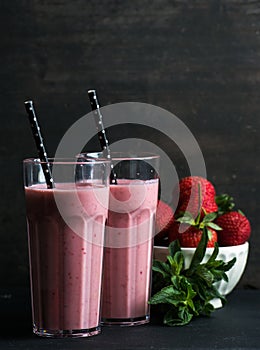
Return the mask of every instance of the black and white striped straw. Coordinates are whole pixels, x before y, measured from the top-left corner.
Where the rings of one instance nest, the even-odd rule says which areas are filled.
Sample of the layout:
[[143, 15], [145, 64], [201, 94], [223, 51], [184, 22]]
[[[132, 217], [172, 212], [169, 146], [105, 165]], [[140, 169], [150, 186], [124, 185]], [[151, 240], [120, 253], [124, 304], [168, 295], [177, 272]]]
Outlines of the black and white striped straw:
[[[106, 158], [111, 159], [111, 154], [108, 140], [103, 123], [103, 118], [102, 114], [100, 110], [100, 107], [97, 95], [95, 90], [91, 89], [93, 90], [88, 90], [88, 94], [91, 106], [94, 116], [96, 126], [98, 134], [99, 142], [104, 155]], [[116, 175], [113, 169], [113, 166], [111, 162], [111, 169], [110, 182], [113, 184], [117, 184]]]
[[43, 141], [43, 137], [42, 137], [39, 124], [36, 115], [32, 100], [29, 100], [24, 102], [25, 108], [27, 112], [32, 132], [36, 145], [41, 163], [42, 169], [45, 177], [47, 188], [52, 189], [50, 188], [54, 188], [54, 184], [52, 176], [49, 162]]

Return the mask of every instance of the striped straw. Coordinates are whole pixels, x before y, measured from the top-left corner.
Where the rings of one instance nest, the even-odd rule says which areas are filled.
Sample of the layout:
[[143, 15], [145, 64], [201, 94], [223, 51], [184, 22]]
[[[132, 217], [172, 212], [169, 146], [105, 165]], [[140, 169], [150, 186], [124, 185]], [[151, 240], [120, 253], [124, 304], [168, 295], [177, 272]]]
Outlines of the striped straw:
[[[88, 94], [91, 106], [93, 112], [97, 130], [98, 132], [99, 143], [104, 154], [108, 159], [111, 159], [111, 154], [108, 141], [103, 123], [103, 119], [102, 114], [100, 110], [100, 107], [97, 96], [96, 91], [92, 89], [88, 91]], [[111, 162], [111, 167], [110, 182], [113, 184], [117, 184], [116, 175], [114, 171], [113, 170], [113, 166]]]
[[43, 141], [43, 138], [41, 134], [39, 123], [38, 123], [32, 99], [24, 102], [25, 108], [27, 112], [31, 127], [32, 132], [36, 145], [41, 163], [42, 168], [45, 178], [47, 186], [47, 188], [52, 189], [54, 186], [54, 184], [51, 172], [50, 166], [45, 148]]

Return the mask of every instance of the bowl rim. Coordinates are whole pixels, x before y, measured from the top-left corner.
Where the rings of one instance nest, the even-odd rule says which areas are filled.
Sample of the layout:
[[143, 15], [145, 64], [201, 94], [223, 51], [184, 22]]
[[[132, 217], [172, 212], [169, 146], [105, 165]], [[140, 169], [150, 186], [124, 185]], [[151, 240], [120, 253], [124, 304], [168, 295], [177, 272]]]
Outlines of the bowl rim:
[[[247, 250], [249, 246], [249, 242], [247, 241], [244, 243], [239, 245], [227, 246], [219, 246], [219, 251], [224, 252], [230, 251], [231, 247], [233, 251], [234, 250]], [[182, 247], [181, 248], [182, 251], [190, 252], [194, 252], [196, 248]], [[155, 249], [169, 250], [168, 249], [168, 247], [155, 245], [154, 248]], [[207, 247], [206, 250], [208, 252], [213, 252], [214, 248], [215, 247]]]

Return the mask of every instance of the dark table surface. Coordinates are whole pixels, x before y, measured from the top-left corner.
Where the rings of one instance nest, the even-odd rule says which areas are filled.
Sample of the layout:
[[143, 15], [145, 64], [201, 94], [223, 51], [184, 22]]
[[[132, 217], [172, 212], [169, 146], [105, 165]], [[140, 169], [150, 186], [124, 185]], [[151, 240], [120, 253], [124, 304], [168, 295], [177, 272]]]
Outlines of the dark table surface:
[[103, 327], [100, 335], [88, 338], [69, 338], [59, 339], [41, 338], [32, 334], [31, 326], [30, 299], [29, 291], [24, 289], [0, 289], [0, 320], [1, 324], [0, 331], [0, 349], [22, 349], [26, 350], [57, 349], [64, 350], [69, 349], [76, 350], [122, 349], [131, 350], [148, 349], [146, 350], [189, 349], [260, 349], [260, 290], [243, 290], [237, 289], [228, 296], [228, 303], [224, 308], [216, 310], [211, 317], [201, 317], [194, 320], [188, 325], [181, 327], [168, 327], [158, 324], [157, 319], [153, 316], [150, 324], [133, 327]]

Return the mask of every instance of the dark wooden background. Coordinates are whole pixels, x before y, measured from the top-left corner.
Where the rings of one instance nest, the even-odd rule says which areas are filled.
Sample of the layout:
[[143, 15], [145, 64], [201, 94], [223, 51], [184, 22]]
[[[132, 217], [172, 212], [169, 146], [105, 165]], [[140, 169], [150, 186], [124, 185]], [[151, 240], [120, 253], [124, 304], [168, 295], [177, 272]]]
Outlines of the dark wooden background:
[[22, 177], [22, 159], [36, 154], [23, 104], [24, 99], [33, 98], [45, 129], [45, 139], [50, 154], [54, 154], [60, 139], [71, 124], [90, 110], [86, 92], [89, 87], [98, 89], [102, 105], [119, 102], [132, 101], [150, 103], [164, 108], [177, 115], [188, 127], [197, 139], [205, 158], [208, 177], [216, 186], [218, 192], [227, 192], [234, 196], [238, 205], [248, 216], [252, 225], [248, 266], [239, 287], [260, 288], [260, 265], [259, 146], [260, 88], [260, 1], [248, 0], [193, 0], [144, 0], [140, 1], [98, 0], [0, 0], [1, 37], [0, 72], [1, 89], [0, 168], [1, 183], [0, 222], [0, 285], [5, 286], [28, 286], [28, 269], [27, 242]]

